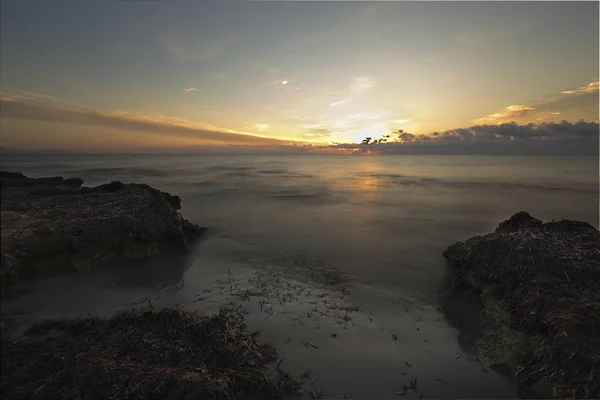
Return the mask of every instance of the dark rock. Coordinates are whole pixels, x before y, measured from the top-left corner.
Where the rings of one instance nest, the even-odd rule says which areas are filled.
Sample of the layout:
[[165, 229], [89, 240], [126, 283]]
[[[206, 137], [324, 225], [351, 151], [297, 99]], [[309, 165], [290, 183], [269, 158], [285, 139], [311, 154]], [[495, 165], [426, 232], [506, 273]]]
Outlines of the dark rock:
[[91, 189], [90, 192], [98, 192], [105, 191], [111, 193], [117, 192], [125, 187], [125, 184], [119, 181], [113, 181], [112, 183], [100, 185], [96, 187]]
[[3, 178], [18, 179], [27, 179], [27, 177], [23, 174], [18, 172], [0, 171], [0, 178], [5, 179]]
[[46, 185], [49, 186], [61, 186], [80, 187], [83, 183], [83, 179], [73, 178], [64, 179], [61, 177], [31, 178], [27, 177], [21, 173], [17, 173], [5, 171], [0, 171], [0, 185], [2, 188], [9, 187], [18, 187], [25, 186], [29, 187]]
[[187, 247], [191, 239], [202, 234], [206, 230], [183, 219], [179, 212], [180, 198], [143, 184], [126, 184], [116, 182], [92, 188], [81, 187], [82, 179], [46, 178], [28, 178], [21, 174], [2, 171], [1, 231], [2, 241], [1, 264], [1, 282], [3, 290], [23, 276], [34, 274], [39, 270], [65, 266], [80, 268], [91, 266], [106, 258], [115, 257], [138, 257], [156, 254], [167, 249]]
[[119, 181], [114, 181], [108, 184], [101, 185], [91, 188], [84, 188], [81, 193], [87, 194], [94, 193], [114, 193], [123, 190], [127, 187], [136, 187], [141, 188], [156, 196], [162, 197], [168, 203], [176, 210], [180, 210], [181, 202], [179, 196], [173, 195], [167, 192], [163, 192], [156, 189], [146, 184], [129, 184], [127, 185]]
[[522, 392], [536, 395], [546, 395], [552, 391], [558, 397], [566, 398], [576, 393], [577, 398], [600, 398], [600, 388], [591, 377], [597, 375], [597, 368], [600, 364], [600, 232], [587, 222], [565, 220], [543, 223], [523, 211], [501, 223], [494, 233], [475, 237], [453, 244], [443, 252], [452, 268], [455, 283], [468, 285], [480, 290], [484, 307], [482, 315], [489, 328], [489, 336], [481, 343], [487, 357], [504, 362], [513, 375], [519, 373], [518, 380]]
[[499, 224], [499, 225], [495, 232], [516, 232], [523, 229], [532, 229], [540, 227], [542, 225], [542, 221], [534, 218], [528, 213], [523, 211], [520, 211], [512, 216], [511, 218]]
[[193, 224], [186, 220], [183, 220], [183, 229], [185, 233], [193, 236], [194, 235], [202, 235], [206, 232], [207, 228], [203, 226], [200, 226]]
[[223, 310], [211, 317], [169, 308], [157, 310], [152, 308], [140, 311], [132, 310], [120, 312], [108, 319], [90, 318], [71, 320], [48, 320], [31, 327], [15, 340], [2, 339], [0, 350], [0, 366], [2, 373], [0, 387], [1, 399], [249, 399], [292, 399], [301, 385], [277, 366], [276, 372], [268, 366], [279, 358], [276, 349], [257, 340], [258, 333], [248, 331], [242, 314]]
[[540, 381], [537, 381], [532, 384], [530, 389], [531, 397], [538, 399], [550, 399], [556, 397], [556, 393], [552, 388]]

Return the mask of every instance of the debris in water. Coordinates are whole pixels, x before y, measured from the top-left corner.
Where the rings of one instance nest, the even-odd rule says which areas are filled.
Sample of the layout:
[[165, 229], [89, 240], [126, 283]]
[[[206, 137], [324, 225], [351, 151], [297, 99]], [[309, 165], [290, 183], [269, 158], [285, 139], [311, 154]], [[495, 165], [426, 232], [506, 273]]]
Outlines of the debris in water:
[[277, 363], [276, 368], [277, 371], [281, 371], [280, 368], [281, 363], [284, 361], [284, 358], [283, 358]]
[[479, 356], [477, 357], [476, 358], [476, 362], [477, 360], [480, 365], [483, 372], [489, 372], [489, 370], [485, 368], [485, 367]]
[[417, 378], [415, 377], [414, 379], [410, 381], [410, 386], [412, 390], [413, 388], [413, 390], [417, 388]]
[[320, 390], [315, 387], [315, 383], [319, 380], [317, 379], [311, 383], [311, 385], [312, 389], [309, 389], [309, 395], [314, 399], [322, 399], [322, 398], [324, 391], [325, 390], [321, 389]]
[[302, 342], [303, 345], [308, 348], [308, 346], [309, 346], [315, 349], [319, 349], [317, 348], [319, 347], [310, 342], [306, 341]]

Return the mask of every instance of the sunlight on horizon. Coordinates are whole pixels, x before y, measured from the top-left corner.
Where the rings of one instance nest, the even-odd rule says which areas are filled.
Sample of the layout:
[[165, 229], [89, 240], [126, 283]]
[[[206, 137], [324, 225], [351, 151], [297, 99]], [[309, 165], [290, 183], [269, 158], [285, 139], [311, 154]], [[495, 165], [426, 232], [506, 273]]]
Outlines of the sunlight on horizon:
[[[529, 132], [528, 124], [555, 124], [599, 121], [598, 90], [598, 3], [534, 3], [286, 2], [278, 4], [247, 2], [207, 5], [201, 2], [173, 6], [159, 1], [146, 9], [120, 2], [39, 6], [35, 16], [21, 2], [8, 2], [2, 13], [2, 106], [3, 130], [0, 139], [16, 148], [112, 149], [119, 146], [143, 148], [161, 146], [168, 150], [188, 146], [209, 149], [212, 145], [253, 146], [360, 144], [365, 137], [377, 139], [402, 128], [412, 138], [446, 137], [448, 146], [473, 136], [494, 137], [479, 125], [492, 127], [514, 122], [522, 132]], [[80, 58], [81, 43], [96, 50]], [[535, 139], [543, 142], [544, 132], [538, 132]], [[578, 136], [589, 137], [588, 126]], [[513, 135], [515, 143], [525, 135]], [[129, 22], [135, 17], [135, 30]]]

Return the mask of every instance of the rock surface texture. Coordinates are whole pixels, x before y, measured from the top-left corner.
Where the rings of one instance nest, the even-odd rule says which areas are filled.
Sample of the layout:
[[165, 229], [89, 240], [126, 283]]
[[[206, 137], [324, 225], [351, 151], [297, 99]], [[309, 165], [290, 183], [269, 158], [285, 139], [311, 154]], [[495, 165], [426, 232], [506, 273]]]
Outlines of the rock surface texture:
[[24, 276], [32, 275], [41, 270], [67, 266], [79, 268], [91, 266], [106, 258], [119, 257], [133, 258], [155, 254], [168, 249], [185, 248], [192, 239], [203, 233], [204, 229], [185, 220], [178, 211], [180, 204], [180, 198], [155, 189], [145, 184], [126, 184], [115, 182], [95, 187], [82, 187], [83, 181], [75, 178], [65, 179], [60, 177], [40, 178], [29, 178], [20, 173], [0, 171], [1, 193], [1, 236], [2, 246], [0, 267], [2, 292]]
[[499, 225], [495, 232], [484, 236], [478, 236], [452, 245], [443, 253], [450, 263], [456, 280], [481, 290], [484, 305], [483, 318], [490, 331], [479, 347], [491, 361], [508, 366], [523, 397], [600, 398], [600, 232], [587, 222], [565, 220], [543, 223], [524, 212], [519, 212]]
[[90, 318], [71, 320], [51, 320], [34, 325], [17, 340], [2, 340], [0, 350], [0, 398], [13, 399], [225, 399], [272, 400], [286, 398], [297, 391], [299, 383], [277, 367], [274, 372], [267, 364], [278, 360], [277, 349], [257, 341], [258, 332], [250, 332], [246, 327], [242, 314], [221, 310], [218, 314], [208, 317], [169, 308], [158, 310], [131, 310], [123, 311], [108, 319]]

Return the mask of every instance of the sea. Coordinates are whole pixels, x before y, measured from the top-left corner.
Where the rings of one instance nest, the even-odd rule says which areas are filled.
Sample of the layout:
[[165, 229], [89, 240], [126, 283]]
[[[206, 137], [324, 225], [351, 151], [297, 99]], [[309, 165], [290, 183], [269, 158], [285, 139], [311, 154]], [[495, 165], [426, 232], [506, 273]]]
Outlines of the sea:
[[[304, 374], [303, 396], [332, 398], [510, 398], [516, 396], [510, 378], [486, 364], [474, 345], [478, 337], [462, 330], [459, 321], [478, 311], [467, 302], [455, 302], [452, 317], [446, 313], [441, 295], [447, 290], [448, 266], [441, 252], [452, 243], [492, 232], [501, 221], [522, 210], [543, 221], [573, 219], [599, 226], [599, 168], [598, 157], [432, 155], [35, 155], [0, 154], [0, 169], [21, 172], [30, 177], [58, 176], [83, 178], [85, 187], [116, 181], [144, 183], [182, 198], [181, 214], [189, 221], [207, 227], [206, 236], [188, 251], [139, 260], [114, 262], [82, 272], [72, 272], [39, 278], [23, 295], [2, 302], [2, 311], [18, 314], [23, 325], [45, 318], [108, 316], [122, 308], [149, 306], [175, 306], [208, 314], [226, 306], [244, 310], [249, 327], [260, 331], [260, 338], [275, 345], [284, 361], [280, 367], [297, 376]], [[418, 377], [418, 387], [405, 389], [406, 383]]]

